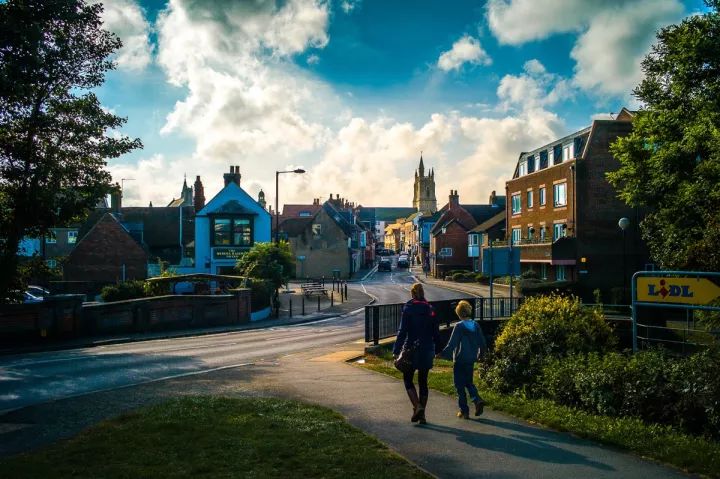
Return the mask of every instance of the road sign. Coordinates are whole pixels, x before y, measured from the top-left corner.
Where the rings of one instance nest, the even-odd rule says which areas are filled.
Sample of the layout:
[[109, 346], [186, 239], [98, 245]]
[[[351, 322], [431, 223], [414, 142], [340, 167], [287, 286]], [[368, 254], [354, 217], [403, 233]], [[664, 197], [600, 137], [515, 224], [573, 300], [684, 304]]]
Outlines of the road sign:
[[637, 280], [637, 301], [641, 302], [668, 303], [674, 303], [696, 305], [704, 305], [710, 303], [720, 295], [720, 287], [706, 278], [692, 277], [671, 277], [649, 276], [639, 276]]
[[516, 276], [520, 274], [520, 248], [497, 247], [491, 248], [484, 248], [483, 253], [482, 272], [485, 274], [495, 276], [493, 277], [511, 275]]

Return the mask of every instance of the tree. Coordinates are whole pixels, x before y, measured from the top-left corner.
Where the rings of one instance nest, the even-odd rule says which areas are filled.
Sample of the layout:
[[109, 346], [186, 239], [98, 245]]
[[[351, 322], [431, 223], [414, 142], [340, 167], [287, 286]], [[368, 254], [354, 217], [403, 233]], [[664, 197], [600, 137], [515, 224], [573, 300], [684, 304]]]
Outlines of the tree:
[[294, 259], [288, 243], [281, 240], [280, 244], [270, 243], [257, 243], [237, 261], [236, 268], [241, 275], [253, 278], [266, 280], [271, 282], [276, 290], [286, 283], [295, 267]]
[[666, 27], [659, 31], [656, 43], [641, 65], [646, 77], [633, 92], [643, 105], [633, 121], [632, 134], [616, 140], [610, 149], [621, 165], [620, 169], [607, 175], [608, 179], [618, 190], [620, 197], [629, 205], [647, 207], [650, 211], [641, 224], [642, 233], [654, 260], [665, 269], [720, 270], [720, 254], [717, 249], [720, 238], [720, 15], [718, 11], [720, 0], [705, 0], [709, 10], [706, 14], [688, 17], [679, 24]]
[[142, 146], [139, 140], [120, 135], [106, 136], [106, 131], [119, 128], [126, 120], [104, 110], [91, 90], [102, 84], [106, 72], [115, 66], [108, 57], [122, 45], [117, 37], [101, 28], [102, 4], [87, 5], [81, 0], [9, 0], [0, 4], [0, 272], [0, 300], [7, 297], [8, 292], [18, 280], [16, 255], [19, 242], [24, 236], [42, 237], [53, 227], [64, 225], [85, 215], [111, 188], [111, 175], [104, 169], [107, 158], [114, 158]]

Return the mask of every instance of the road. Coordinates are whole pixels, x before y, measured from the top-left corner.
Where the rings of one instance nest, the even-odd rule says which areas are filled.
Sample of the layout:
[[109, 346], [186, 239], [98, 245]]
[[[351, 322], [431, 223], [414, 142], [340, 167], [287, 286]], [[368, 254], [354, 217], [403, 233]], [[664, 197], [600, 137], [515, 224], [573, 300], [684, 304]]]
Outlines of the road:
[[[322, 346], [328, 346], [362, 340], [364, 336], [364, 316], [361, 311], [342, 317], [299, 325], [257, 330], [109, 345], [69, 350], [0, 357], [0, 412], [93, 392], [103, 391], [161, 380], [210, 372], [273, 359], [289, 354]], [[374, 297], [380, 304], [403, 302], [408, 299], [412, 279], [406, 271], [394, 270], [390, 273], [377, 273], [364, 282], [348, 285]], [[425, 289], [429, 300], [451, 299], [464, 296], [460, 293], [429, 286]]]

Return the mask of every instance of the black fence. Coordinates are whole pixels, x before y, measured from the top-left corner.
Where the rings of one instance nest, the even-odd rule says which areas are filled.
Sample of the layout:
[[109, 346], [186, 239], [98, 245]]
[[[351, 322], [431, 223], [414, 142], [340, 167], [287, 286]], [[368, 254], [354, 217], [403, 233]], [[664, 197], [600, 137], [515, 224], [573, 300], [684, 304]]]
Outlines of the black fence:
[[[480, 325], [488, 340], [492, 342], [500, 325], [506, 320], [519, 308], [522, 298], [497, 297], [493, 298], [465, 298], [474, 308], [474, 318], [479, 321]], [[383, 339], [396, 335], [399, 328], [402, 311], [404, 303], [372, 305], [365, 307], [365, 342], [371, 342], [376, 345]], [[462, 299], [434, 301], [429, 302], [435, 310], [441, 325], [444, 324], [448, 327], [459, 320], [454, 311], [457, 304]]]

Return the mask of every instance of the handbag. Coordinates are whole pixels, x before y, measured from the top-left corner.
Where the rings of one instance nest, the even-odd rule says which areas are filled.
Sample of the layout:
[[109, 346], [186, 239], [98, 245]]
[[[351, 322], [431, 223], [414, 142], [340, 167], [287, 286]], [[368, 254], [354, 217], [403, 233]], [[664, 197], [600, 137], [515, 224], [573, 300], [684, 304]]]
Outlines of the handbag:
[[410, 344], [406, 342], [397, 358], [394, 361], [394, 365], [396, 369], [403, 373], [409, 372], [414, 370], [413, 360], [418, 346], [417, 342]]

